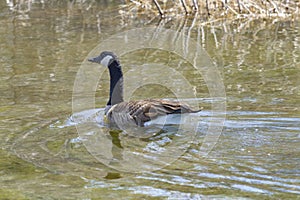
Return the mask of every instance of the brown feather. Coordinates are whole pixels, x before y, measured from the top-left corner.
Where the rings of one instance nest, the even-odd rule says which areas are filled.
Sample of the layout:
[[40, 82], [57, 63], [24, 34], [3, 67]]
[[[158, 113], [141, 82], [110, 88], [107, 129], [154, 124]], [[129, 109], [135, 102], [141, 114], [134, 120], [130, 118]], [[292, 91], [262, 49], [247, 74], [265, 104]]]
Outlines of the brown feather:
[[150, 99], [148, 100], [143, 100], [126, 102], [122, 102], [111, 107], [107, 113], [107, 117], [109, 121], [115, 123], [120, 126], [126, 125], [133, 124], [140, 126], [144, 126], [145, 122], [152, 120], [160, 116], [171, 114], [175, 114], [190, 113], [197, 112], [200, 110], [193, 110], [187, 105], [179, 102], [167, 100], [162, 100]]

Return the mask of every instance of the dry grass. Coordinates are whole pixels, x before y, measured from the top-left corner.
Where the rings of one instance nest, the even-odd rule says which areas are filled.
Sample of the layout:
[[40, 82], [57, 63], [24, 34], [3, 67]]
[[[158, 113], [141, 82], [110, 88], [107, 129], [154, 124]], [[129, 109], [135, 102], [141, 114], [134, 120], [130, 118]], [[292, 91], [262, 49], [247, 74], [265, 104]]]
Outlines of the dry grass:
[[[243, 17], [260, 18], [273, 17], [286, 18], [299, 16], [300, 8], [300, 0], [200, 0], [196, 0], [198, 9], [196, 12], [194, 3], [193, 5], [193, 0], [185, 0], [186, 6], [186, 10], [184, 7], [181, 0], [158, 0], [158, 4], [159, 4], [164, 15], [163, 17], [174, 17], [182, 15], [185, 15], [187, 10], [189, 15], [196, 13], [214, 18], [227, 17]], [[127, 5], [130, 9], [128, 10], [132, 13], [156, 15], [159, 15], [158, 9], [155, 4], [155, 0], [127, 0]]]

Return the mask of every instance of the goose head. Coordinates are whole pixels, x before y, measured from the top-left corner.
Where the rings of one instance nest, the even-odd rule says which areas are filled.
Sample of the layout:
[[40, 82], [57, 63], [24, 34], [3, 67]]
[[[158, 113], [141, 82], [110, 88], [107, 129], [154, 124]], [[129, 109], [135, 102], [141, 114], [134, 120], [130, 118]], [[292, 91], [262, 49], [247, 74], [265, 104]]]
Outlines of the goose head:
[[99, 56], [92, 58], [88, 59], [88, 61], [95, 63], [100, 64], [108, 68], [109, 69], [110, 79], [110, 92], [109, 99], [107, 103], [108, 108], [123, 101], [123, 75], [120, 63], [116, 55], [112, 52], [106, 51], [102, 51]]
[[106, 67], [109, 67], [113, 62], [114, 61], [118, 61], [118, 59], [116, 55], [112, 52], [107, 51], [103, 51], [99, 56], [92, 58], [88, 59], [88, 61], [100, 64]]

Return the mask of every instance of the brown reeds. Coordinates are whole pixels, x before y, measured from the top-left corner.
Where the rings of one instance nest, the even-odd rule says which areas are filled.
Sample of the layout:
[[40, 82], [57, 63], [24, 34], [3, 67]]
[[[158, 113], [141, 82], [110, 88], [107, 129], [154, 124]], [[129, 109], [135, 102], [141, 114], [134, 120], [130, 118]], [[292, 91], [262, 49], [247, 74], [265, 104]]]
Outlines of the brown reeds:
[[170, 16], [187, 15], [195, 13], [205, 15], [212, 17], [248, 17], [260, 18], [271, 17], [281, 17], [285, 18], [288, 17], [298, 16], [300, 11], [300, 0], [173, 0], [151, 0], [153, 1], [145, 0], [127, 0], [127, 4], [139, 12], [143, 12], [157, 14], [162, 17]]

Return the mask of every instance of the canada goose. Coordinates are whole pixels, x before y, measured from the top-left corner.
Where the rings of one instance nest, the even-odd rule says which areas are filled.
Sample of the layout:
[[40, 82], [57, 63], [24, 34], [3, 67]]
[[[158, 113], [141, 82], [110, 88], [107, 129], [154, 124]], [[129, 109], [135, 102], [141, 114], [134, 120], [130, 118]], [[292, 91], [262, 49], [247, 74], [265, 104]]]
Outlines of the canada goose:
[[106, 106], [105, 111], [106, 119], [111, 123], [118, 125], [131, 125], [144, 126], [145, 123], [158, 117], [170, 114], [192, 113], [200, 111], [193, 110], [187, 105], [182, 103], [168, 100], [155, 99], [151, 99], [134, 101], [124, 102], [123, 97], [123, 75], [119, 59], [117, 57], [113, 52], [104, 51], [97, 57], [88, 59], [88, 61], [100, 64], [106, 67], [108, 67], [110, 76], [110, 88], [109, 99]]

